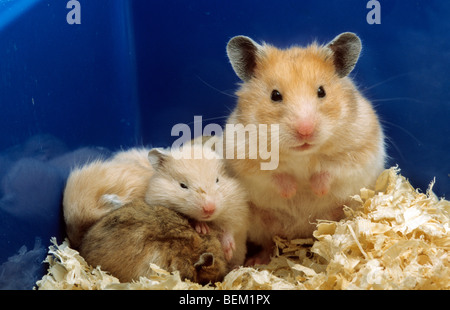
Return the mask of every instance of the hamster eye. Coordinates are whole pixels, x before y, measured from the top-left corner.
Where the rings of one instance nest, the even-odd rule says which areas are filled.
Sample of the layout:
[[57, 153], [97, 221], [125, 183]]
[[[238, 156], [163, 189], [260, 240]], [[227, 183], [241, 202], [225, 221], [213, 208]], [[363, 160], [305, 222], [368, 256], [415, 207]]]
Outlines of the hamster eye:
[[220, 182], [219, 181], [219, 178], [216, 178], [216, 183]]
[[274, 89], [271, 94], [271, 100], [275, 102], [281, 102], [283, 99], [282, 95], [279, 91]]
[[326, 93], [323, 86], [320, 86], [317, 91], [318, 98], [324, 98], [326, 95]]
[[180, 187], [184, 189], [187, 189], [189, 187], [187, 185], [183, 183], [179, 183]]

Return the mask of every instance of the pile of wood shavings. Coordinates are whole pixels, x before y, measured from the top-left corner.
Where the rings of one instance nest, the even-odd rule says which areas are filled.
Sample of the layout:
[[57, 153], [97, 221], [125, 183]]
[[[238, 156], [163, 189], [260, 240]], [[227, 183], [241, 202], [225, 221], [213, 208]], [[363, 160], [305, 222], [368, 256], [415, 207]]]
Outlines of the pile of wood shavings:
[[150, 265], [154, 273], [151, 277], [130, 283], [120, 283], [118, 279], [103, 271], [99, 267], [93, 268], [65, 241], [59, 246], [54, 238], [46, 261], [49, 265], [48, 274], [35, 284], [37, 289], [450, 289], [450, 201], [439, 199], [432, 192], [433, 182], [426, 194], [415, 190], [395, 167], [383, 172], [377, 180], [375, 191], [362, 189], [359, 195], [353, 197], [359, 206], [355, 209], [345, 208], [346, 218], [338, 222], [322, 221], [318, 223], [313, 239], [286, 240], [275, 237], [276, 251], [270, 264], [253, 268], [241, 267], [230, 272], [222, 282], [204, 286], [187, 281], [182, 281], [178, 273], [170, 273], [154, 265]]

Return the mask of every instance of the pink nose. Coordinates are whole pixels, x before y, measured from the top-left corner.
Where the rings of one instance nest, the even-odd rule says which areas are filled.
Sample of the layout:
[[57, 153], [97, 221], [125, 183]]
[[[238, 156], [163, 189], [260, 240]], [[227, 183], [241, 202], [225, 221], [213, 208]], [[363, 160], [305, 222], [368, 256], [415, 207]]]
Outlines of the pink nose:
[[298, 133], [300, 138], [306, 138], [310, 137], [314, 134], [315, 128], [315, 123], [312, 121], [308, 120], [302, 122], [296, 126], [297, 133]]
[[207, 215], [212, 215], [215, 211], [216, 207], [214, 203], [212, 202], [206, 202], [203, 206], [203, 213]]

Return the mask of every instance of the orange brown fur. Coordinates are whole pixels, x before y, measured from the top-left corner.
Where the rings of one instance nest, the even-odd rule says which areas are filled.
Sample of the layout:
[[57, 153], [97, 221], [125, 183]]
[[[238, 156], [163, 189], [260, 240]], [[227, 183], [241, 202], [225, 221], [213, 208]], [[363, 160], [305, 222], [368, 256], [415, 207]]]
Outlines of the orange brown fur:
[[[80, 249], [80, 253], [91, 266], [101, 266], [102, 270], [108, 271], [122, 282], [138, 281], [140, 277], [148, 277], [153, 274], [150, 264], [152, 263], [170, 272], [178, 271], [182, 279], [186, 279], [203, 284], [220, 281], [228, 270], [224, 255], [217, 231], [211, 231], [208, 235], [199, 234], [194, 230], [187, 218], [176, 212], [165, 207], [148, 205], [142, 200], [137, 200], [109, 213], [92, 226], [84, 237]], [[209, 255], [212, 260], [208, 263], [199, 263], [203, 254]]]

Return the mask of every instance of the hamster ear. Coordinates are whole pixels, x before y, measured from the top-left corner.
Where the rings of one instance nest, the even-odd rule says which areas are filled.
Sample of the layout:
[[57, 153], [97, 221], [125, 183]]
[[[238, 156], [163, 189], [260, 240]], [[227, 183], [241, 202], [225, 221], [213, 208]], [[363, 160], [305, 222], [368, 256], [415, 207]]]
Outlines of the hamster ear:
[[199, 259], [194, 265], [194, 267], [198, 270], [204, 267], [209, 267], [213, 265], [214, 263], [214, 255], [211, 253], [207, 252], [202, 254], [201, 255]]
[[169, 155], [168, 154], [164, 149], [158, 148], [153, 148], [155, 149], [151, 149], [148, 154], [148, 159], [153, 168], [156, 170], [161, 167], [161, 166], [167, 159]]
[[245, 36], [236, 36], [229, 41], [227, 45], [227, 54], [233, 68], [238, 77], [245, 82], [246, 82], [252, 78], [256, 64], [258, 52], [263, 47], [257, 43], [250, 38]]
[[353, 33], [347, 32], [339, 35], [330, 42], [327, 46], [333, 53], [334, 63], [338, 76], [342, 78], [348, 75], [353, 69], [359, 57], [362, 46], [361, 41], [357, 35]]

